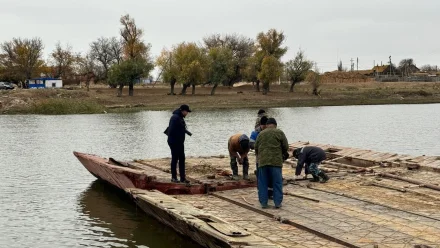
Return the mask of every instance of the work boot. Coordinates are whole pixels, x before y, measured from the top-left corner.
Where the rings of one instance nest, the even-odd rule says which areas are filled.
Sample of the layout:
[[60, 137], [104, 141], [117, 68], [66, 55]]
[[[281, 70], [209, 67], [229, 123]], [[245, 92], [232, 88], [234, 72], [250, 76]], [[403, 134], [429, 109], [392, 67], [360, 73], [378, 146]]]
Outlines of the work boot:
[[313, 178], [314, 179], [310, 179], [310, 182], [319, 182], [320, 180], [319, 181], [319, 176], [313, 175], [312, 174]]
[[249, 176], [247, 175], [243, 175], [243, 179], [245, 180], [249, 180]]
[[322, 179], [321, 183], [326, 183], [329, 179], [329, 177], [322, 171], [318, 174]]
[[172, 178], [171, 181], [173, 183], [179, 183], [179, 180], [174, 178]]
[[236, 180], [236, 181], [240, 180], [240, 177], [239, 176], [234, 174], [233, 176], [232, 174], [232, 180]]

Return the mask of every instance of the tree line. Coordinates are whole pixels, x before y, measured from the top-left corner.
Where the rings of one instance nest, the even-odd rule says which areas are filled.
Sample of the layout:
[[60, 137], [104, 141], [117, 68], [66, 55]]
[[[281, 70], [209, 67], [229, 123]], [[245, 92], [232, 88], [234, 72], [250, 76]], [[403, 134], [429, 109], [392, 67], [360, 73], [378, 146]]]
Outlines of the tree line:
[[[245, 81], [254, 83], [256, 90], [266, 94], [270, 91], [271, 83], [278, 80], [282, 74], [291, 84], [289, 89], [292, 93], [295, 85], [310, 76], [310, 82], [319, 87], [320, 75], [313, 62], [306, 58], [304, 51], [299, 50], [294, 58], [285, 63], [281, 63], [281, 58], [285, 55], [288, 49], [285, 45], [285, 36], [283, 32], [273, 29], [258, 33], [255, 39], [236, 34], [215, 34], [204, 37], [202, 43], [190, 42], [183, 42], [175, 45], [168, 49], [164, 49], [155, 61], [151, 58], [150, 50], [152, 45], [144, 41], [142, 29], [138, 27], [133, 18], [128, 15], [124, 15], [120, 19], [119, 37], [101, 37], [90, 44], [89, 52], [83, 53], [75, 53], [70, 45], [63, 45], [58, 41], [47, 62], [42, 59], [44, 46], [41, 38], [15, 38], [0, 44], [0, 79], [15, 82], [21, 82], [23, 87], [26, 87], [26, 80], [43, 74], [52, 77], [85, 82], [88, 88], [91, 81], [98, 82], [104, 82], [118, 89], [116, 95], [121, 96], [124, 85], [129, 87], [129, 95], [133, 96], [134, 84], [144, 77], [148, 77], [156, 65], [159, 69], [161, 81], [170, 84], [170, 94], [175, 95], [175, 85], [180, 83], [183, 87], [180, 94], [186, 94], [188, 88], [192, 88], [193, 95], [197, 85], [212, 85], [211, 93], [213, 96], [218, 85], [231, 86], [238, 82]], [[318, 94], [318, 90], [314, 90], [314, 94]]]

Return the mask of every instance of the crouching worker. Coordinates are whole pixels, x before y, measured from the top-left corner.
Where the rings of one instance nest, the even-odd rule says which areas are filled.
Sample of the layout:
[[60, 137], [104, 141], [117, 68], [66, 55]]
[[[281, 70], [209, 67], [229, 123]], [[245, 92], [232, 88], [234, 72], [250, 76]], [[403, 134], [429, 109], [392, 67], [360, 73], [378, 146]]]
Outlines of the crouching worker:
[[249, 143], [250, 141], [247, 135], [243, 134], [237, 134], [232, 136], [231, 136], [228, 142], [228, 148], [230, 156], [230, 163], [233, 174], [232, 178], [235, 180], [239, 180], [238, 171], [237, 160], [240, 165], [243, 165], [243, 179], [248, 180], [249, 178], [248, 174], [249, 166], [248, 154], [250, 149]]
[[[323, 183], [328, 182], [329, 178], [324, 172], [319, 169], [319, 166], [322, 161], [326, 159], [326, 154], [324, 150], [318, 147], [312, 146], [307, 146], [295, 149], [292, 156], [298, 159], [295, 175], [298, 176], [300, 175], [303, 167], [305, 165], [306, 178], [308, 173], [312, 174], [313, 178], [311, 181], [315, 182], [319, 182], [321, 177], [321, 182]], [[291, 166], [294, 167], [294, 165]]]

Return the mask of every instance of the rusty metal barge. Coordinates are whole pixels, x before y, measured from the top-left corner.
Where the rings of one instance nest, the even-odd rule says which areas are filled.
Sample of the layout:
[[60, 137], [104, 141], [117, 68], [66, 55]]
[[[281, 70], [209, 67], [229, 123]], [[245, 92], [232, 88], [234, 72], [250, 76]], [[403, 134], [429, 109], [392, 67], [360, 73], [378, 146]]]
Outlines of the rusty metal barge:
[[[245, 180], [234, 181], [230, 179], [229, 158], [224, 156], [202, 157], [187, 158], [187, 173], [190, 184], [170, 183], [169, 158], [123, 161], [77, 152], [73, 153], [89, 172], [99, 179], [103, 180], [128, 193], [138, 206], [148, 214], [206, 247], [254, 247], [261, 248], [286, 247], [440, 247], [440, 156], [413, 156], [305, 142], [297, 142], [290, 145], [290, 150], [307, 145], [319, 146], [327, 152], [327, 160], [322, 163], [321, 168], [327, 172], [331, 179], [327, 184], [312, 183], [307, 180], [294, 180], [294, 172], [290, 165], [295, 165], [295, 161], [288, 159], [283, 167], [284, 189], [283, 207], [279, 209], [272, 207], [262, 210], [258, 201], [255, 176]], [[250, 156], [251, 169], [255, 159]]]

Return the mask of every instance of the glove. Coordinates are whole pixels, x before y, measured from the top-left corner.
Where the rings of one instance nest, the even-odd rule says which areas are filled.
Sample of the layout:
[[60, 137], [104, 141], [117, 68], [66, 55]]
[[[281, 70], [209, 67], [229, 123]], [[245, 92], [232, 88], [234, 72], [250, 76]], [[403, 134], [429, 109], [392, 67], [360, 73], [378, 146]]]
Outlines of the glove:
[[188, 131], [187, 130], [187, 134], [190, 136], [192, 136], [192, 133]]
[[286, 152], [284, 153], [283, 154], [283, 159], [284, 161], [288, 159], [289, 158], [289, 154]]

